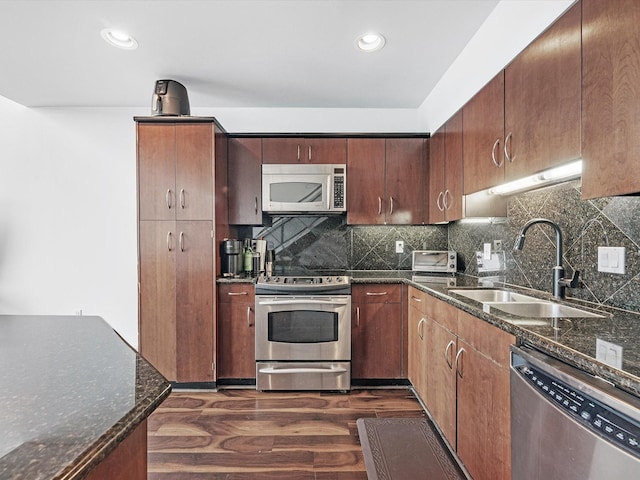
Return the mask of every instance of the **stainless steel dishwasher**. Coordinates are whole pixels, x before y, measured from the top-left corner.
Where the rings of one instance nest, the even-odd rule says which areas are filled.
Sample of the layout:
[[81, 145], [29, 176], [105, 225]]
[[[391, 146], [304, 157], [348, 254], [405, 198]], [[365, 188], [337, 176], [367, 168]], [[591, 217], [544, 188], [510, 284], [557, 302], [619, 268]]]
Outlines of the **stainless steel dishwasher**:
[[530, 348], [524, 347], [512, 347], [511, 358], [511, 421], [512, 443], [512, 480], [531, 480], [536, 479], [553, 480], [640, 479], [640, 399], [616, 388], [604, 381]]

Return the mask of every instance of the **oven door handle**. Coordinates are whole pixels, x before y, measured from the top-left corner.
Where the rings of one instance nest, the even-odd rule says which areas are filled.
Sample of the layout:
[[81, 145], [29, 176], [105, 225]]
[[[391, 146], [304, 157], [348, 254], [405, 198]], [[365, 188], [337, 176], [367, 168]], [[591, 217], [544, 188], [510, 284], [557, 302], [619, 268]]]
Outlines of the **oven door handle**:
[[270, 374], [280, 374], [303, 373], [343, 373], [347, 372], [347, 369], [343, 367], [327, 368], [313, 368], [309, 367], [287, 368], [282, 368], [267, 367], [259, 369], [259, 373]]
[[335, 305], [339, 306], [342, 305], [346, 305], [349, 303], [346, 301], [325, 300], [319, 299], [315, 298], [293, 299], [262, 299], [258, 300], [258, 305], [291, 305], [312, 304]]

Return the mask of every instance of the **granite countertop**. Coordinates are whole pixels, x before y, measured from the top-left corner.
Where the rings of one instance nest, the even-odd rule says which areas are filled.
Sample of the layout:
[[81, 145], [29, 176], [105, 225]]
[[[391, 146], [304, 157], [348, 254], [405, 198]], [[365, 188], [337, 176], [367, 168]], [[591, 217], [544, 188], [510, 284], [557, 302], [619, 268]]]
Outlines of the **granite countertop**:
[[[598, 311], [605, 318], [558, 318], [554, 326], [518, 326], [508, 321], [520, 318], [492, 309], [486, 312], [481, 303], [449, 292], [451, 286], [443, 283], [413, 281], [414, 273], [410, 271], [351, 271], [352, 284], [365, 283], [405, 283], [411, 285], [494, 325], [516, 336], [521, 343], [526, 343], [563, 361], [608, 381], [630, 393], [640, 397], [640, 342], [637, 338], [637, 333], [640, 329], [640, 314], [615, 308], [592, 304], [580, 300], [568, 298], [565, 303], [572, 306]], [[551, 293], [535, 291], [487, 279], [458, 274], [455, 278], [456, 288], [475, 287], [489, 287], [504, 288], [540, 298], [551, 300]], [[615, 343], [623, 348], [622, 368], [618, 369], [596, 359], [596, 339]]]
[[34, 316], [0, 315], [0, 364], [2, 368], [0, 385], [0, 479], [59, 479], [74, 480], [83, 478], [149, 416], [170, 393], [170, 383], [133, 349], [99, 316]]

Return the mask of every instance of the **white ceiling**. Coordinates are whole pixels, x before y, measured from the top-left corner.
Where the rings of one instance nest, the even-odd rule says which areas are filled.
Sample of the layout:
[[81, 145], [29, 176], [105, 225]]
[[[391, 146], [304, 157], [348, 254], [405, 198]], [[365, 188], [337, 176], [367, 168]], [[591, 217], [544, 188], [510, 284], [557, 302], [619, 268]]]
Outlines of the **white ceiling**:
[[[417, 108], [423, 101], [497, 4], [498, 0], [121, 0], [0, 0], [0, 95], [27, 106], [149, 106], [155, 80], [167, 78], [177, 80], [187, 86], [191, 107]], [[140, 47], [134, 51], [121, 50], [106, 44], [99, 32], [108, 27], [125, 30], [137, 39]], [[378, 31], [387, 37], [386, 48], [376, 53], [361, 53], [355, 47], [356, 36], [369, 31]]]

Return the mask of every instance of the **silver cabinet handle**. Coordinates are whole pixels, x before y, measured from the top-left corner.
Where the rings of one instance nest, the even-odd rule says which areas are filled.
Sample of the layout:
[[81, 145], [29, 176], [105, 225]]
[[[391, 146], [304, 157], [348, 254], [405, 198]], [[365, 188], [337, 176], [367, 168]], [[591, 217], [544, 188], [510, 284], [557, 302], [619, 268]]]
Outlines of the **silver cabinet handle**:
[[450, 369], [453, 369], [453, 364], [449, 359], [449, 352], [451, 348], [451, 347], [455, 345], [455, 343], [454, 341], [450, 341], [447, 345], [444, 354], [445, 360], [447, 364]]
[[248, 295], [248, 292], [244, 291], [242, 292], [227, 292], [227, 295], [230, 296], [237, 296]]
[[510, 156], [508, 152], [509, 148], [509, 144], [512, 137], [512, 132], [510, 132], [507, 136], [505, 140], [504, 146], [504, 150], [505, 158], [509, 161], [507, 162], [512, 163], [514, 161], [514, 157]]
[[179, 243], [180, 251], [183, 252], [184, 252], [184, 232], [180, 232], [179, 239]]
[[393, 214], [394, 209], [394, 205], [393, 198], [392, 196], [388, 197], [390, 198], [390, 214]]
[[173, 236], [170, 230], [167, 234], [166, 240], [167, 246], [168, 251], [171, 252], [172, 250], [172, 238]]
[[381, 215], [382, 213], [382, 201], [381, 197], [378, 197], [378, 215]]
[[422, 326], [426, 323], [426, 319], [425, 318], [421, 318], [419, 322], [417, 327], [418, 329], [418, 335], [421, 341], [422, 340], [424, 339], [424, 332]]
[[356, 307], [356, 326], [359, 327], [360, 325], [360, 307]]
[[298, 163], [300, 161], [301, 149], [300, 145], [298, 143], [297, 148], [297, 159]]
[[365, 295], [370, 296], [381, 296], [386, 295], [389, 293], [385, 291], [386, 292], [366, 292]]
[[452, 195], [451, 195], [449, 190], [448, 189], [444, 191], [443, 198], [443, 202], [444, 210], [446, 210], [450, 209], [451, 206], [447, 203], [447, 197], [453, 198], [452, 197]]
[[186, 208], [185, 207], [185, 193], [184, 189], [181, 189], [179, 195], [180, 204], [182, 209]]
[[167, 204], [168, 209], [171, 209], [173, 204], [173, 197], [171, 189], [168, 189], [165, 196], [166, 206]]
[[411, 299], [413, 300], [420, 303], [422, 302], [422, 299], [414, 296], [412, 294]]
[[444, 206], [441, 206], [441, 200], [444, 195], [444, 192], [441, 191], [438, 195], [436, 203], [438, 210], [442, 212], [445, 210]]
[[308, 160], [311, 161], [312, 157], [312, 147], [310, 144], [308, 147]]
[[491, 156], [493, 164], [498, 168], [500, 168], [502, 166], [503, 162], [498, 162], [495, 156], [496, 147], [499, 145], [500, 140], [498, 137], [495, 142], [492, 148], [492, 151]]
[[251, 318], [252, 308], [253, 307], [249, 306], [247, 308], [247, 322], [249, 327], [253, 326], [252, 321], [251, 323]]
[[456, 372], [460, 378], [463, 378], [463, 366], [460, 365], [459, 361], [462, 357], [463, 352], [465, 351], [464, 348], [460, 348], [460, 349], [457, 353], [455, 358]]
[[255, 197], [254, 198], [254, 207], [255, 215], [259, 214], [258, 213], [258, 200], [257, 196]]

